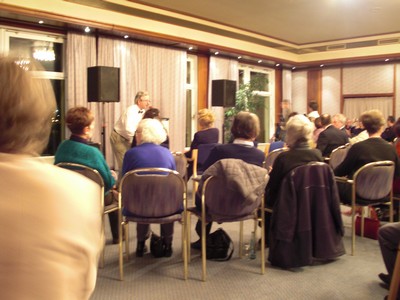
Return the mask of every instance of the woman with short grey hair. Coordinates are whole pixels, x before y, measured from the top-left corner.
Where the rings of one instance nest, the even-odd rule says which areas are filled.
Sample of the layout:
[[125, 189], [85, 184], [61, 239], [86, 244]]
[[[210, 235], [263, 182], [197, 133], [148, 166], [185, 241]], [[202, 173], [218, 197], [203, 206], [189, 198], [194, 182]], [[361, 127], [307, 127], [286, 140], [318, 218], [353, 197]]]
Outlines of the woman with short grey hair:
[[[139, 124], [136, 133], [137, 146], [127, 151], [124, 157], [122, 171], [122, 176], [132, 170], [142, 168], [165, 168], [173, 170], [176, 170], [175, 160], [172, 154], [167, 148], [160, 146], [161, 143], [166, 140], [167, 135], [163, 126], [159, 120], [155, 119], [143, 119]], [[144, 242], [150, 237], [150, 225], [137, 223], [137, 240], [136, 257], [142, 257], [147, 250]], [[172, 244], [174, 223], [160, 224], [160, 230], [164, 246], [164, 256], [169, 257], [172, 255]], [[123, 214], [129, 216], [130, 212], [124, 209]]]

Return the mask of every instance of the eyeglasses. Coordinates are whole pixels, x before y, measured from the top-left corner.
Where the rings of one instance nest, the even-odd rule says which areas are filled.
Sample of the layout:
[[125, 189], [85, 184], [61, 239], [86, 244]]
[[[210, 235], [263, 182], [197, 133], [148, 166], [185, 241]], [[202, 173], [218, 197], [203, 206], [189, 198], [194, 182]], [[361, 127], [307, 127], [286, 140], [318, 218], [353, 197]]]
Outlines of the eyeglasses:
[[147, 100], [140, 99], [140, 101], [145, 102], [151, 102], [151, 100], [145, 99]]

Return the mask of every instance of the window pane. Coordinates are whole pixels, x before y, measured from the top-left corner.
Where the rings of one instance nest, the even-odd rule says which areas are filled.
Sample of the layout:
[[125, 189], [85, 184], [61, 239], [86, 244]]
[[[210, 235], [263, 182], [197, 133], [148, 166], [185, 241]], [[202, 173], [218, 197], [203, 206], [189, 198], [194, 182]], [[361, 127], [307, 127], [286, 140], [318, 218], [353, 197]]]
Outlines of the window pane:
[[58, 72], [62, 72], [62, 58], [63, 44], [54, 42], [33, 40], [24, 38], [10, 37], [10, 54], [17, 57], [21, 59], [31, 60], [35, 60], [41, 63], [45, 71]]
[[186, 71], [187, 75], [186, 82], [187, 84], [191, 84], [191, 61], [188, 60], [187, 63], [187, 73]]
[[191, 109], [192, 105], [192, 91], [189, 89], [187, 89], [186, 92], [186, 130], [185, 143], [186, 147], [190, 146], [191, 142], [192, 130], [192, 113]]
[[61, 141], [62, 133], [62, 117], [64, 114], [62, 108], [62, 95], [64, 95], [64, 80], [50, 80], [54, 91], [57, 104], [57, 109], [54, 116], [48, 145], [47, 146], [42, 155], [54, 155], [57, 149], [57, 148]]
[[264, 73], [252, 72], [250, 72], [250, 80], [256, 84], [260, 84], [261, 85], [255, 88], [255, 89], [261, 91], [269, 92], [268, 75]]

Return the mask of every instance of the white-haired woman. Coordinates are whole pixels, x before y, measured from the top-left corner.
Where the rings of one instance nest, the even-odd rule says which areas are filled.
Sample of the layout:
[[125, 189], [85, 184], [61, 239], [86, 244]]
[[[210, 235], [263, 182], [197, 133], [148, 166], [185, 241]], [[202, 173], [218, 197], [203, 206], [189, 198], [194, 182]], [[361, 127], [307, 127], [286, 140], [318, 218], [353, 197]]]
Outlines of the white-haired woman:
[[[303, 115], [298, 114], [289, 119], [286, 125], [286, 144], [289, 150], [281, 153], [274, 162], [267, 187], [266, 188], [266, 206], [273, 207], [274, 204], [279, 192], [281, 183], [284, 177], [293, 169], [297, 167], [314, 161], [323, 162], [323, 158], [320, 151], [317, 149], [311, 149], [309, 142], [312, 137], [314, 127], [311, 121]], [[270, 215], [266, 213], [266, 228], [265, 232], [267, 240], [269, 235], [269, 225]]]
[[[129, 171], [140, 168], [145, 168], [158, 167], [176, 170], [175, 160], [172, 153], [166, 148], [159, 145], [166, 140], [167, 135], [163, 126], [159, 120], [155, 119], [143, 119], [139, 124], [136, 133], [137, 146], [127, 151], [124, 157], [122, 171], [122, 176]], [[149, 224], [141, 224], [137, 223], [137, 243], [136, 256], [141, 258], [147, 250], [145, 246], [145, 242], [148, 238], [150, 233], [150, 228]], [[172, 243], [174, 223], [160, 224], [162, 238], [165, 245], [165, 256], [168, 257], [172, 255]], [[123, 214], [128, 213], [124, 211]]]

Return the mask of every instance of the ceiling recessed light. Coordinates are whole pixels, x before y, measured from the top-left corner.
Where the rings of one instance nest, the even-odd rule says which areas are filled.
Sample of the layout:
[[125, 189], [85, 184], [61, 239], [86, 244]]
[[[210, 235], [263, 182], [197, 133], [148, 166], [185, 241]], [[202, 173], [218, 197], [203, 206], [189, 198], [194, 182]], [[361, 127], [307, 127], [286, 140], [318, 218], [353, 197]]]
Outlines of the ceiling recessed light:
[[92, 30], [88, 27], [89, 26], [85, 27], [84, 31], [87, 33], [88, 33]]
[[126, 39], [130, 37], [128, 35], [124, 35], [125, 40]]
[[189, 50], [193, 50], [193, 47], [191, 46], [187, 49]]
[[321, 68], [324, 67], [324, 64], [321, 64], [320, 66]]
[[274, 66], [279, 67], [281, 65], [278, 63]]
[[295, 70], [296, 68], [297, 67], [292, 67], [292, 70]]
[[243, 57], [239, 56], [238, 55], [237, 59], [241, 59]]
[[261, 63], [262, 61], [263, 60], [258, 60], [258, 63]]
[[388, 62], [389, 60], [390, 59], [385, 59], [385, 62]]
[[218, 55], [220, 53], [217, 51], [213, 54]]
[[38, 22], [39, 24], [43, 24], [45, 22], [43, 20], [39, 20]]

